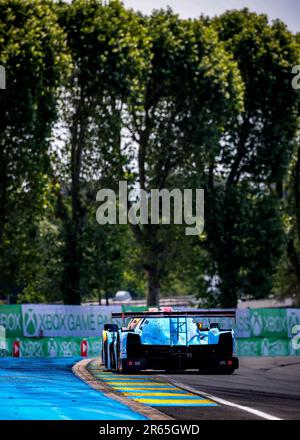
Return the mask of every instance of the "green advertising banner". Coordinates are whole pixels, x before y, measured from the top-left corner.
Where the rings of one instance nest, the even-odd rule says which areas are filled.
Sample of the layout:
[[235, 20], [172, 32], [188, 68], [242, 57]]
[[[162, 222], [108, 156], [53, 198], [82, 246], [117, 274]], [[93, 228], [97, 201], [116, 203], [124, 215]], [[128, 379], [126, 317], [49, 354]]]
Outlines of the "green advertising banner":
[[251, 338], [247, 339], [240, 339], [236, 340], [237, 354], [239, 356], [300, 356], [300, 345], [293, 344], [292, 340], [285, 338], [280, 339], [272, 338]]
[[287, 313], [286, 309], [282, 309], [278, 308], [270, 309], [264, 308], [266, 309], [250, 309], [250, 337], [273, 338], [288, 338]]
[[122, 305], [122, 311], [125, 312], [141, 312], [148, 311], [148, 307], [144, 306], [136, 306], [126, 305]]
[[[20, 356], [23, 357], [64, 357], [81, 356], [81, 343], [83, 339], [79, 337], [57, 337], [55, 338], [18, 338], [20, 345]], [[101, 339], [98, 337], [89, 337], [85, 339], [88, 345], [87, 356], [89, 357], [99, 357], [101, 353]], [[9, 356], [12, 356], [13, 344], [16, 338], [6, 338], [6, 349]]]
[[4, 327], [6, 332], [6, 336], [9, 337], [18, 336], [22, 336], [23, 334], [22, 316], [21, 305], [0, 305], [0, 326]]

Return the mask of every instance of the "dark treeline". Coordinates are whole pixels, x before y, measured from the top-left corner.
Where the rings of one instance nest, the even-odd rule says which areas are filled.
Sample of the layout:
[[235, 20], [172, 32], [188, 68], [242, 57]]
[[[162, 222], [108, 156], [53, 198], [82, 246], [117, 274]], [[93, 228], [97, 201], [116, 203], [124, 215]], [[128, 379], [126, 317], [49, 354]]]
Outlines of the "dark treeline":
[[[141, 297], [147, 293], [148, 305], [158, 304], [160, 294], [195, 294], [208, 306], [235, 306], [240, 297], [263, 298], [272, 294], [293, 296], [300, 306], [300, 169], [299, 112], [300, 92], [292, 88], [292, 67], [300, 63], [299, 35], [293, 35], [281, 21], [270, 22], [265, 15], [258, 15], [247, 10], [227, 12], [218, 18], [180, 19], [171, 9], [156, 11], [148, 17], [127, 9], [118, 1], [76, 0], [71, 3], [46, 0], [0, 0], [0, 64], [6, 68], [6, 90], [0, 90], [0, 293], [20, 302], [47, 302], [63, 300], [65, 304], [79, 304], [87, 298], [100, 298], [121, 288]], [[117, 190], [120, 179], [127, 181], [129, 188], [139, 187], [149, 192], [152, 188], [205, 188], [205, 230], [200, 236], [185, 236], [184, 225], [99, 225], [96, 221], [96, 192], [103, 187]]]

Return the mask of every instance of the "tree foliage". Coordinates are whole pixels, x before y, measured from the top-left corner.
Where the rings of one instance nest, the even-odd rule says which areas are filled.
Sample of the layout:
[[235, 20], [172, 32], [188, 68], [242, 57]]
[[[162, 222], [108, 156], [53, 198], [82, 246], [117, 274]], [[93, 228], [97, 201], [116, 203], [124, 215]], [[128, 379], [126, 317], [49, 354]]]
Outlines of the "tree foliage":
[[[63, 301], [68, 304], [78, 304], [87, 297], [104, 298], [120, 288], [131, 289], [141, 295], [147, 290], [148, 305], [158, 305], [160, 293], [197, 293], [203, 305], [235, 306], [239, 297], [263, 298], [273, 290], [282, 290], [289, 272], [300, 286], [299, 244], [300, 240], [299, 140], [298, 135], [300, 93], [291, 89], [292, 67], [299, 63], [299, 35], [293, 36], [281, 21], [270, 23], [267, 17], [246, 10], [228, 12], [217, 18], [181, 19], [169, 9], [156, 11], [148, 16], [126, 9], [120, 1], [80, 0], [55, 2], [50, 0], [0, 0], [0, 63], [6, 67], [7, 89], [0, 91], [0, 229], [0, 292], [19, 294], [19, 301]], [[96, 221], [96, 192], [104, 187], [117, 190], [120, 179], [127, 181], [131, 190], [144, 189], [149, 196], [152, 189], [205, 188], [205, 231], [199, 236], [185, 237], [184, 225], [98, 225]]]
[[207, 246], [216, 264], [216, 275], [220, 278], [218, 302], [226, 307], [235, 305], [239, 296], [247, 294], [257, 297], [266, 296], [271, 290], [273, 277], [282, 250], [283, 240], [283, 232], [279, 202], [282, 196], [282, 186], [293, 149], [297, 126], [297, 114], [298, 98], [291, 90], [291, 67], [297, 63], [298, 54], [294, 39], [284, 24], [278, 21], [270, 24], [266, 16], [252, 13], [247, 10], [228, 12], [212, 21], [221, 39], [234, 56], [240, 70], [244, 85], [244, 109], [239, 116], [237, 123], [231, 126], [218, 154], [212, 159], [211, 176], [207, 183], [206, 213], [207, 237]]
[[45, 195], [47, 188], [50, 162], [48, 152], [52, 126], [56, 115], [57, 89], [61, 76], [67, 62], [63, 33], [57, 22], [52, 1], [0, 0], [0, 63], [6, 68], [7, 88], [0, 93], [0, 106], [1, 110], [0, 125], [0, 259], [1, 286], [3, 290], [14, 291], [25, 287], [35, 275], [36, 266], [39, 262], [38, 250], [35, 246], [35, 239], [39, 232], [39, 220], [44, 215], [46, 206]]
[[[196, 165], [198, 177], [205, 166], [205, 157], [218, 143], [227, 123], [236, 117], [242, 101], [242, 88], [240, 78], [235, 64], [219, 42], [215, 31], [201, 20], [187, 21], [180, 20], [171, 10], [155, 12], [151, 17], [145, 19], [151, 43], [151, 64], [142, 84], [140, 99], [130, 102], [128, 109], [128, 129], [132, 137], [132, 143], [135, 148], [135, 158], [138, 165], [133, 174], [134, 183], [150, 194], [151, 189], [173, 188], [182, 187], [189, 182], [184, 176], [192, 173]], [[183, 232], [178, 237], [173, 228], [150, 224], [136, 225], [133, 230], [141, 249], [141, 257], [148, 279], [148, 305], [158, 305], [161, 278], [167, 274], [168, 262], [171, 258], [174, 238], [178, 247], [183, 239]]]

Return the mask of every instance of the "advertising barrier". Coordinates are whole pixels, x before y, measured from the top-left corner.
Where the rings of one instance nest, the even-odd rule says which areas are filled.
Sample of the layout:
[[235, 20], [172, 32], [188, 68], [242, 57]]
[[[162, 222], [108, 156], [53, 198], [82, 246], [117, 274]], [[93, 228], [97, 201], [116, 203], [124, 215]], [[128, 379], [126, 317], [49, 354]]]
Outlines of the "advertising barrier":
[[267, 309], [250, 309], [250, 321], [251, 337], [284, 338], [288, 338], [289, 330], [287, 320], [287, 309], [279, 309], [273, 308]]
[[[81, 337], [97, 336], [101, 334], [104, 323], [111, 321], [111, 313], [115, 312], [146, 309], [145, 307], [137, 309], [129, 305], [123, 306], [72, 306], [56, 305], [26, 304], [24, 305], [0, 305], [0, 325], [5, 328], [7, 337], [19, 337], [23, 336], [30, 337], [69, 337]], [[300, 325], [300, 309], [266, 308], [264, 309], [237, 309], [236, 316], [236, 321], [226, 318], [214, 319], [224, 328], [234, 327], [237, 338], [291, 338], [294, 334], [293, 329], [296, 325]], [[203, 326], [208, 325], [208, 320], [203, 319]]]
[[300, 345], [298, 349], [293, 348], [293, 343], [291, 339], [284, 338], [280, 339], [272, 338], [251, 338], [247, 339], [236, 339], [237, 355], [240, 356], [300, 356]]
[[21, 305], [0, 305], [0, 325], [6, 329], [6, 337], [15, 336], [22, 336], [23, 334], [22, 314]]
[[300, 325], [300, 309], [287, 309], [287, 323], [288, 337], [291, 338], [298, 332], [296, 328], [296, 327]]
[[[225, 328], [234, 328], [236, 337], [241, 339], [256, 338], [275, 338], [279, 339], [284, 338], [291, 338], [294, 334], [293, 329], [296, 325], [300, 325], [300, 309], [271, 308], [251, 309], [236, 309], [236, 319], [226, 318], [213, 318], [213, 321], [219, 323], [220, 327]], [[206, 318], [202, 318], [201, 321], [204, 327], [208, 325], [210, 320]], [[193, 310], [192, 308], [188, 308], [185, 310]]]
[[[37, 357], [41, 358], [54, 357], [63, 357], [82, 356], [82, 343], [83, 339], [79, 337], [43, 338], [25, 338], [23, 337], [18, 339], [20, 354], [19, 352], [20, 357]], [[87, 350], [87, 357], [99, 357], [101, 353], [101, 341], [100, 337], [90, 337], [85, 339]], [[13, 338], [7, 338], [7, 351], [10, 356], [13, 354], [14, 344], [17, 341]]]
[[121, 312], [121, 306], [87, 306], [37, 305], [27, 304], [22, 306], [23, 328], [23, 336], [30, 337], [53, 337], [57, 336], [62, 337], [72, 337], [83, 336], [81, 337], [98, 336], [101, 334], [104, 324], [111, 321], [111, 312]]
[[[27, 304], [23, 305], [0, 305], [0, 328], [2, 332], [0, 336], [0, 342], [1, 356], [13, 352], [13, 344], [17, 347], [20, 341], [20, 356], [31, 357], [39, 356], [43, 357], [56, 356], [80, 356], [85, 345], [81, 342], [86, 338], [88, 351], [88, 356], [99, 355], [101, 348], [101, 337], [103, 325], [111, 321], [111, 313], [125, 311], [140, 311], [146, 307], [135, 308], [129, 305], [123, 306], [72, 306], [56, 305]], [[284, 356], [300, 354], [300, 309], [269, 308], [271, 309], [238, 309], [236, 315], [236, 321], [229, 318], [213, 318], [223, 328], [235, 328], [238, 356]], [[203, 327], [209, 323], [207, 318], [203, 318]], [[114, 320], [118, 325], [122, 325], [121, 320]]]
[[6, 335], [6, 331], [5, 327], [4, 327], [0, 325], [0, 357], [2, 356], [6, 356], [7, 354], [7, 348]]
[[[69, 357], [76, 356], [99, 357], [101, 354], [101, 337], [89, 337], [83, 339], [79, 337], [29, 338], [22, 337], [17, 339], [13, 338], [6, 338], [6, 355], [12, 356], [15, 351], [15, 343], [18, 347], [18, 357]], [[236, 340], [236, 352], [238, 356], [300, 356], [300, 347], [299, 340], [297, 345], [293, 347], [293, 340], [285, 338], [280, 339], [272, 338], [245, 338]]]

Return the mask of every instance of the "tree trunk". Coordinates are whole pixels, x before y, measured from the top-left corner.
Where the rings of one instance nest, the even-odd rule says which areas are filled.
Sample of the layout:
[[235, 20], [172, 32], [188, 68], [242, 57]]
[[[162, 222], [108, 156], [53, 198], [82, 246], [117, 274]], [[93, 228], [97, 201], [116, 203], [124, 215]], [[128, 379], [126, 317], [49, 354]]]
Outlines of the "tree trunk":
[[294, 175], [293, 190], [294, 192], [295, 210], [296, 229], [298, 237], [299, 244], [300, 242], [300, 147], [299, 145], [297, 153], [297, 157], [294, 171]]
[[300, 307], [300, 261], [299, 256], [295, 247], [293, 238], [290, 238], [288, 242], [287, 249], [288, 255], [291, 263], [294, 269], [298, 284], [297, 289], [297, 295], [295, 301], [295, 305], [296, 307]]
[[84, 108], [84, 98], [82, 94], [78, 111], [74, 115], [72, 123], [71, 138], [71, 205], [72, 209], [71, 218], [65, 225], [65, 245], [64, 264], [63, 285], [62, 287], [64, 304], [81, 305], [80, 284], [80, 270], [82, 262], [82, 255], [81, 242], [83, 227], [83, 221], [85, 213], [82, 205], [80, 191], [81, 183], [80, 179], [81, 175], [82, 155], [85, 146], [86, 138], [86, 129], [87, 123]]
[[221, 294], [220, 303], [221, 307], [228, 308], [233, 308], [237, 307], [238, 298], [236, 284], [235, 279], [235, 275], [232, 270], [229, 266], [224, 274], [221, 274]]
[[62, 286], [63, 300], [64, 304], [69, 305], [81, 305], [80, 284], [80, 276], [81, 256], [81, 252], [78, 241], [76, 228], [71, 224], [68, 231], [66, 231], [65, 244], [65, 249], [63, 261], [64, 270], [63, 271], [63, 279]]
[[297, 249], [293, 239], [290, 240], [288, 244], [288, 251], [290, 258], [295, 270], [296, 276], [298, 281], [297, 296], [295, 301], [295, 305], [300, 308], [300, 258], [298, 250], [299, 250], [300, 238], [300, 145], [297, 152], [297, 157], [294, 172], [294, 179], [293, 186], [294, 196], [295, 210], [296, 232], [298, 240], [298, 249]]
[[150, 267], [146, 269], [148, 282], [148, 288], [147, 305], [150, 306], [159, 307], [160, 287], [159, 271], [158, 271], [157, 267], [153, 266]]
[[4, 153], [3, 148], [0, 144], [0, 248], [1, 248], [6, 220], [7, 195], [6, 167], [5, 157]]
[[238, 298], [238, 283], [237, 276], [239, 269], [235, 263], [234, 252], [234, 243], [228, 238], [226, 245], [223, 246], [223, 255], [221, 263], [219, 266], [219, 273], [221, 280], [220, 291], [221, 289], [220, 306], [226, 308], [234, 308], [237, 306]]

